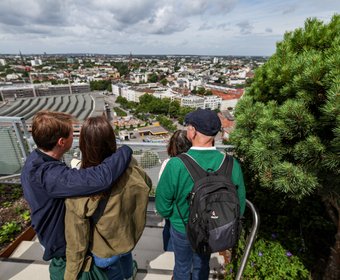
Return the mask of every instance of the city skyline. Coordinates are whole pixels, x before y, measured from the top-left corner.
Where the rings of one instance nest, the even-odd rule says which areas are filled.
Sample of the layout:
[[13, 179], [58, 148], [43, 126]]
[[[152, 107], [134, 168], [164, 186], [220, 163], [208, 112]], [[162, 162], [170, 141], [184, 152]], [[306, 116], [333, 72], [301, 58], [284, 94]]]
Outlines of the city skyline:
[[276, 43], [282, 40], [284, 33], [303, 26], [306, 19], [312, 17], [317, 17], [320, 21], [328, 22], [334, 14], [340, 12], [340, 2], [336, 0], [302, 0], [298, 1], [290, 0], [283, 1], [247, 0], [188, 0], [184, 1], [176, 0], [137, 0], [131, 1], [109, 0], [99, 0], [95, 1], [85, 0], [28, 0], [24, 1], [16, 0], [5, 0], [0, 2], [0, 53], [17, 54], [20, 50], [23, 54], [64, 53], [132, 54], [159, 55], [163, 54], [174, 55], [236, 55], [271, 56], [275, 51]]

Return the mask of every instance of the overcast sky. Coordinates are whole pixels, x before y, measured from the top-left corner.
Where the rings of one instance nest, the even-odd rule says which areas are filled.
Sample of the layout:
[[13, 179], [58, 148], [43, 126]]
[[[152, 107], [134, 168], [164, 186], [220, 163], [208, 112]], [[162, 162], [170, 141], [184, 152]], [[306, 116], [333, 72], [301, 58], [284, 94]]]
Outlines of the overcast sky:
[[334, 13], [340, 13], [340, 0], [154, 0], [0, 0], [0, 53], [19, 53], [19, 49], [23, 54], [62, 53], [95, 53], [118, 54], [169, 54], [220, 55], [270, 55], [274, 53], [276, 42], [282, 40], [284, 33], [303, 26], [305, 20], [309, 17], [315, 17], [327, 23]]

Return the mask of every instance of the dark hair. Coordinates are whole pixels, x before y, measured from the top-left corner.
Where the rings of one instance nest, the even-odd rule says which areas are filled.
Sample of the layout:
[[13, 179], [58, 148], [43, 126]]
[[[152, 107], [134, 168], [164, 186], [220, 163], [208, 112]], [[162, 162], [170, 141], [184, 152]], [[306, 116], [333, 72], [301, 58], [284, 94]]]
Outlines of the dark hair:
[[105, 116], [89, 117], [83, 124], [80, 133], [79, 143], [79, 147], [82, 153], [82, 163], [81, 167], [84, 168], [97, 165], [101, 163], [104, 159], [116, 152], [116, 141], [114, 132], [113, 128]]
[[68, 138], [72, 132], [72, 126], [74, 119], [70, 114], [59, 112], [55, 112], [43, 110], [36, 113], [33, 118], [32, 127], [32, 136], [38, 148], [42, 149], [46, 151], [51, 151], [55, 147], [57, 143], [60, 138]]
[[187, 131], [185, 130], [178, 130], [174, 132], [174, 133], [171, 137], [168, 144], [167, 149], [168, 155], [171, 157], [177, 156], [177, 155], [188, 151], [192, 145], [190, 141], [187, 138]]

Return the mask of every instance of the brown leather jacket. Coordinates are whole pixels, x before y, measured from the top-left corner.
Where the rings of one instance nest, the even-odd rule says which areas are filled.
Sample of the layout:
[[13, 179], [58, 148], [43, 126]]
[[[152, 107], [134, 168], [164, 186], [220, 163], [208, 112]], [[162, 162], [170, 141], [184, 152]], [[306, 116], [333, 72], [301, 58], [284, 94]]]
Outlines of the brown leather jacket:
[[67, 244], [66, 251], [66, 269], [64, 279], [77, 279], [78, 274], [84, 266], [88, 266], [84, 261], [87, 253], [90, 249], [98, 257], [106, 258], [131, 251], [135, 246], [141, 236], [145, 226], [146, 218], [146, 211], [149, 193], [152, 184], [151, 180], [142, 168], [138, 166], [136, 160], [132, 159], [130, 165], [120, 178], [113, 186], [108, 198], [107, 203], [99, 219], [91, 229], [91, 222], [90, 218], [95, 212], [101, 199], [105, 194], [94, 195], [96, 196], [72, 198], [66, 199], [65, 234]]

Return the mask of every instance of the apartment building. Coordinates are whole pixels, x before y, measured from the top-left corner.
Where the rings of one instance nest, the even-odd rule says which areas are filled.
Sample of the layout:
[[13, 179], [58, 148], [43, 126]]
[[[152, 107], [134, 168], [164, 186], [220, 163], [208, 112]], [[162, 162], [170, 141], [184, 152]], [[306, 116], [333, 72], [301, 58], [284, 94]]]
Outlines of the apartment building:
[[183, 106], [197, 108], [204, 108], [204, 98], [202, 97], [191, 95], [187, 95], [189, 96], [184, 96], [180, 98], [180, 105]]
[[130, 81], [133, 83], [146, 83], [148, 79], [148, 73], [131, 73], [130, 76]]
[[117, 96], [121, 96], [121, 89], [124, 87], [128, 87], [125, 84], [121, 83], [117, 84], [113, 84], [111, 85], [112, 89], [112, 93], [113, 95], [119, 97]]
[[147, 92], [147, 90], [145, 89], [138, 89], [127, 87], [125, 87], [121, 89], [121, 96], [125, 98], [129, 101], [131, 101], [139, 103], [139, 98]]
[[205, 96], [204, 99], [204, 104], [203, 109], [211, 108], [209, 109], [213, 110], [218, 109], [221, 107], [222, 102], [222, 98], [217, 96], [211, 95], [213, 96]]

